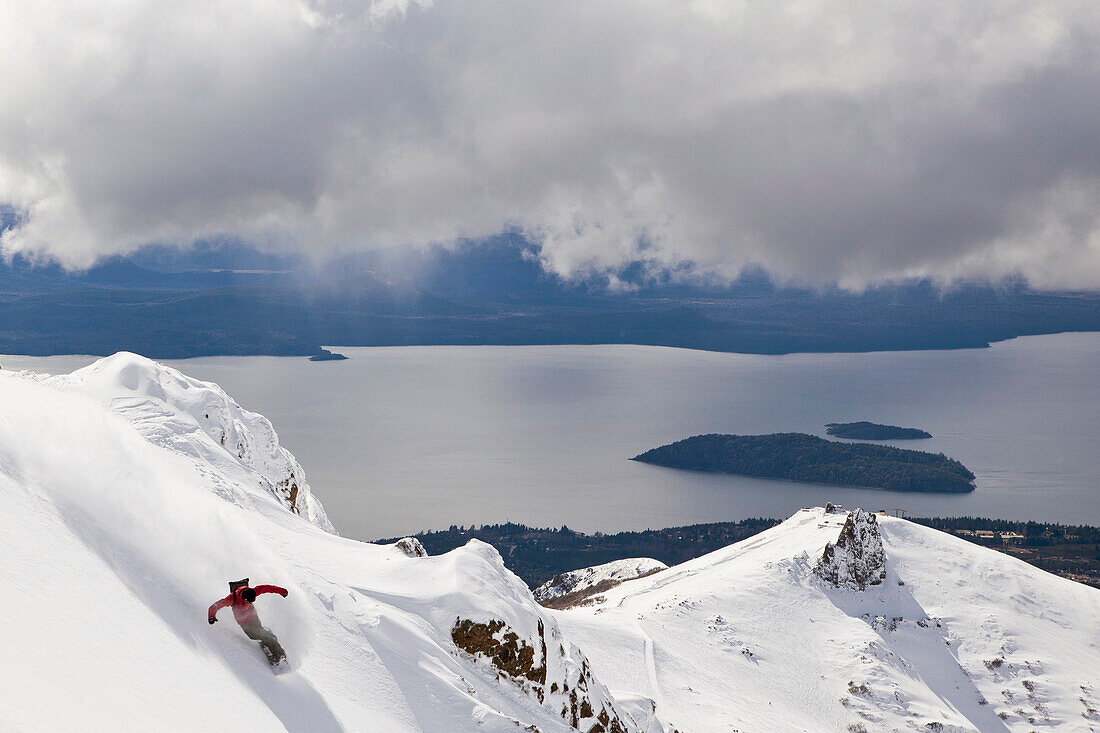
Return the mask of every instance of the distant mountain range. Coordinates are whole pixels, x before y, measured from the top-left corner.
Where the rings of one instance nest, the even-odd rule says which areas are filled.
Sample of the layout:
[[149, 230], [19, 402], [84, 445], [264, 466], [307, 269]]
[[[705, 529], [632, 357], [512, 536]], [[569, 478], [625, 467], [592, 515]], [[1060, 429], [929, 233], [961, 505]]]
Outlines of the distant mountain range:
[[574, 282], [546, 272], [539, 263], [537, 247], [514, 233], [458, 244], [452, 247], [398, 248], [361, 253], [318, 265], [296, 256], [263, 253], [238, 242], [202, 242], [187, 250], [151, 245], [129, 256], [106, 259], [88, 271], [68, 273], [56, 265], [37, 266], [18, 256], [0, 264], [0, 353], [45, 354], [70, 353], [107, 354], [124, 349], [162, 358], [231, 354], [313, 355], [324, 345], [352, 346], [460, 344], [642, 344], [749, 353], [767, 353], [974, 348], [1019, 335], [1100, 330], [1100, 293], [1038, 292], [1021, 283], [959, 286], [944, 292], [927, 280], [882, 286], [856, 294], [833, 288], [823, 291], [777, 286], [763, 271], [748, 271], [731, 284], [684, 283], [669, 273], [655, 275], [641, 265], [614, 272], [616, 289], [606, 274]]

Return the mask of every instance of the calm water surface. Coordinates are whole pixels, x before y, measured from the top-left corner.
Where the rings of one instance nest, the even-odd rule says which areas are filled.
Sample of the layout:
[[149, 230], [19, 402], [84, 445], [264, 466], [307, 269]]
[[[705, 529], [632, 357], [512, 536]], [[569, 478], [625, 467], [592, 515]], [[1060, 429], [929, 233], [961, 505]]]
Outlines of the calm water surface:
[[[801, 506], [831, 502], [875, 508], [899, 508], [918, 515], [975, 515], [1100, 524], [1100, 333], [1018, 338], [981, 350], [758, 356], [633, 346], [339, 348], [349, 361], [318, 363], [287, 357], [216, 357], [167, 362], [194, 377], [219, 382], [241, 405], [270, 417], [284, 444], [301, 460], [313, 488], [343, 535], [368, 539], [448, 526], [515, 521], [533, 525], [609, 531], [790, 514]], [[977, 491], [966, 495], [927, 495], [801, 484], [672, 470], [626, 460], [646, 449], [699, 433], [823, 432], [826, 422], [865, 420], [927, 429], [935, 438], [891, 444], [943, 453], [961, 460], [977, 474]], [[8, 357], [0, 358], [2, 366], [62, 373], [91, 362], [90, 357]]]

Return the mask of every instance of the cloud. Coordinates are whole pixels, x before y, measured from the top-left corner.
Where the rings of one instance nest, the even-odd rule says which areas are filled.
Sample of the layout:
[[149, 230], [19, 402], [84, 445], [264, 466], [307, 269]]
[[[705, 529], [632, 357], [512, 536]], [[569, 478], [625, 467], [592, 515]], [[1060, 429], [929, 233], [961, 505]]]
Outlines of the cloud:
[[197, 238], [231, 233], [272, 248], [327, 254], [407, 243], [443, 242], [519, 228], [541, 242], [545, 265], [565, 275], [615, 267], [639, 258], [670, 267], [689, 262], [732, 275], [750, 263], [793, 278], [858, 285], [887, 276], [994, 277], [1020, 272], [1039, 285], [1100, 288], [1100, 8], [1094, 2], [798, 0], [780, 3], [751, 0], [590, 0], [558, 3], [529, 0], [346, 1], [103, 2], [0, 0], [0, 199], [26, 213], [22, 225], [3, 234], [3, 251], [50, 255], [73, 267], [153, 241], [187, 243]]

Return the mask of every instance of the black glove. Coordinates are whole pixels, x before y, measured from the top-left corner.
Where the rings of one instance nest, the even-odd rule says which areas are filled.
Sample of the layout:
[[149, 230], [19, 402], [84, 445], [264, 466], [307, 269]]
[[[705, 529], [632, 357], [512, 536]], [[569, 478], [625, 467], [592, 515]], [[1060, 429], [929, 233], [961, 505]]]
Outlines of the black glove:
[[209, 624], [213, 625], [217, 621], [216, 617], [211, 616], [208, 619]]

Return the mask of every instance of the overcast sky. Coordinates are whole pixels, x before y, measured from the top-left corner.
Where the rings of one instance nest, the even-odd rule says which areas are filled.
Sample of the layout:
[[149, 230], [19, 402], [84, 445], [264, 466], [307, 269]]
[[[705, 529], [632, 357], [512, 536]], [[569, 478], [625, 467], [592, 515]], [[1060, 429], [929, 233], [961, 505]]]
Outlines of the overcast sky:
[[1041, 286], [1100, 287], [1100, 8], [1096, 0], [898, 0], [440, 0], [434, 3], [262, 0], [102, 0], [0, 0], [0, 200], [27, 212], [23, 225], [3, 235], [3, 251], [47, 253], [74, 267], [145, 243], [234, 234], [268, 247], [326, 253], [486, 235], [517, 227], [542, 244], [546, 266], [568, 275], [641, 258], [660, 264], [691, 261], [731, 273], [752, 262], [785, 277], [858, 286], [878, 278], [1024, 275]]

